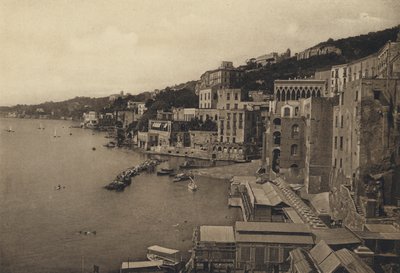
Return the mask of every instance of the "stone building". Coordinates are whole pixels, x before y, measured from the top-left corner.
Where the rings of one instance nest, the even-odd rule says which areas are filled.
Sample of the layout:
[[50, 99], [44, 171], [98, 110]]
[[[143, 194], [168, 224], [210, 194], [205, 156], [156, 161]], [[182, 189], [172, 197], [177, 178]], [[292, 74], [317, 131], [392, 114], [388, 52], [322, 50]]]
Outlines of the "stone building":
[[[196, 86], [196, 92], [200, 97], [200, 102], [204, 108], [213, 108], [211, 107], [204, 107], [205, 100], [201, 100], [201, 90], [205, 90], [214, 89], [212, 90], [223, 88], [236, 88], [240, 86], [244, 72], [239, 69], [234, 67], [232, 62], [223, 61], [220, 66], [220, 67], [214, 70], [207, 71], [201, 75], [200, 80]], [[208, 90], [206, 96], [203, 95], [203, 99], [212, 100], [213, 96]], [[208, 106], [209, 101], [206, 105]]]
[[344, 186], [348, 187], [353, 194], [355, 205], [359, 214], [366, 217], [377, 217], [382, 215], [384, 205], [399, 204], [399, 184], [394, 182], [399, 181], [399, 174], [393, 166], [398, 166], [400, 153], [399, 147], [400, 143], [399, 134], [399, 120], [396, 112], [400, 105], [399, 90], [399, 80], [377, 79], [369, 79], [365, 78], [349, 82], [340, 96], [338, 105], [334, 107], [332, 168], [331, 189], [339, 194], [339, 187]]
[[314, 56], [325, 55], [333, 53], [339, 55], [342, 53], [340, 49], [334, 46], [330, 45], [321, 45], [310, 48], [309, 48], [297, 54], [297, 60], [301, 60], [310, 58]]
[[334, 98], [324, 98], [312, 97], [305, 100], [304, 103], [303, 120], [305, 124], [304, 129], [304, 183], [306, 191], [313, 194], [329, 191], [329, 179], [331, 171], [332, 141], [332, 119], [333, 107], [337, 100]]

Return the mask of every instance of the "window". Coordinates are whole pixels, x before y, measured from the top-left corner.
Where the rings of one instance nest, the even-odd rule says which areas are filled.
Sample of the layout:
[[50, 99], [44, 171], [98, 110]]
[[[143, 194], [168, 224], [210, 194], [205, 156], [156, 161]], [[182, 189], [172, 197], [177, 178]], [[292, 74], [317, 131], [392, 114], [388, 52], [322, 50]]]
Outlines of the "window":
[[380, 91], [375, 90], [373, 91], [374, 95], [374, 99], [376, 100], [379, 100], [380, 98]]
[[227, 120], [230, 120], [231, 118], [231, 113], [227, 113]]
[[337, 149], [337, 136], [335, 136], [334, 141], [334, 149]]
[[285, 108], [284, 109], [284, 115], [285, 117], [290, 116], [290, 109], [291, 108], [287, 107]]
[[236, 143], [236, 140], [234, 136], [232, 139], [233, 144], [234, 143]]
[[280, 145], [281, 141], [281, 133], [279, 132], [274, 132], [273, 134], [273, 138], [274, 144], [279, 145]]
[[227, 129], [230, 129], [230, 122], [231, 121], [227, 120]]
[[238, 104], [236, 102], [234, 105], [234, 109], [238, 109]]
[[337, 164], [337, 159], [335, 157], [333, 167], [336, 168]]
[[299, 126], [296, 124], [292, 126], [292, 137], [298, 136], [299, 132]]
[[337, 129], [338, 125], [338, 116], [335, 116], [335, 126]]
[[226, 142], [229, 143], [230, 141], [230, 137], [226, 137]]
[[200, 96], [200, 100], [204, 99], [203, 98], [203, 94], [201, 92]]
[[356, 91], [355, 94], [355, 101], [358, 101], [358, 91]]
[[211, 95], [211, 93], [208, 93], [208, 98], [210, 101]]
[[238, 100], [238, 93], [235, 93], [235, 100]]
[[341, 128], [343, 128], [344, 124], [344, 117], [345, 116], [341, 115]]
[[339, 168], [342, 168], [342, 158], [340, 158], [340, 161]]
[[230, 93], [225, 94], [227, 95], [227, 100], [230, 100]]
[[295, 144], [294, 143], [291, 147], [291, 154], [292, 156], [296, 156], [298, 152], [298, 146]]
[[341, 135], [340, 140], [340, 145], [339, 143], [340, 150], [343, 150], [343, 138]]
[[344, 94], [343, 91], [340, 95], [341, 105], [344, 105]]
[[295, 107], [295, 115], [297, 116], [299, 112], [299, 107]]
[[226, 105], [226, 109], [229, 110], [230, 110], [230, 104], [228, 102]]

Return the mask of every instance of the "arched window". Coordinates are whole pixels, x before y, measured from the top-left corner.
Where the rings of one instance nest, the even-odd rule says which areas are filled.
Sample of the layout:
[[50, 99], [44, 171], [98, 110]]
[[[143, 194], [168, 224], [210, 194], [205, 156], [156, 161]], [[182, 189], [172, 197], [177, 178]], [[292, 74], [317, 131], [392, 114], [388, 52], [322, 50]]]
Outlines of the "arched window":
[[286, 99], [287, 101], [290, 100], [290, 91], [287, 91], [286, 94]]
[[280, 145], [281, 141], [281, 133], [279, 132], [274, 132], [273, 135], [274, 144], [279, 145]]
[[297, 144], [293, 144], [291, 147], [291, 154], [292, 156], [296, 156], [298, 153], [298, 145]]
[[282, 91], [281, 98], [282, 101], [285, 101], [285, 91]]
[[276, 118], [273, 120], [273, 124], [276, 126], [280, 126], [281, 124], [281, 119], [280, 118]]
[[276, 94], [277, 101], [280, 101], [280, 98], [281, 94], [279, 90], [278, 90]]
[[291, 93], [291, 100], [295, 100], [296, 98], [296, 97], [294, 89]]
[[292, 137], [298, 136], [299, 132], [299, 126], [296, 124], [295, 123], [292, 127]]
[[305, 91], [303, 90], [301, 94], [301, 98], [305, 98], [306, 94], [305, 96]]
[[314, 89], [312, 92], [312, 97], [315, 97], [316, 96], [315, 91]]
[[284, 110], [284, 117], [286, 117], [290, 116], [290, 108], [289, 107], [285, 107]]
[[299, 100], [300, 98], [300, 92], [298, 89], [296, 96], [296, 100]]
[[311, 95], [310, 90], [308, 90], [307, 93], [307, 97], [308, 99]]
[[299, 113], [299, 107], [295, 107], [295, 115], [296, 117]]
[[222, 151], [222, 147], [218, 147], [218, 151], [221, 152]]
[[317, 93], [317, 97], [321, 97], [321, 93], [318, 89]]

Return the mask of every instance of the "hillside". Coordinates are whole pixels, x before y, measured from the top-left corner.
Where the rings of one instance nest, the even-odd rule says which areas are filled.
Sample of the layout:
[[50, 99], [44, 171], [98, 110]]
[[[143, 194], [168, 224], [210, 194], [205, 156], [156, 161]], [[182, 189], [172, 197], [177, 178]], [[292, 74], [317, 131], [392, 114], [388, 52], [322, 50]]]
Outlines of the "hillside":
[[324, 45], [328, 44], [336, 46], [342, 50], [342, 55], [333, 54], [320, 56], [315, 56], [308, 59], [296, 61], [296, 56], [276, 64], [272, 64], [262, 68], [256, 69], [252, 69], [244, 67], [246, 71], [243, 86], [243, 90], [267, 90], [272, 93], [274, 80], [279, 79], [285, 79], [298, 77], [302, 78], [312, 76], [317, 69], [326, 68], [335, 65], [350, 62], [369, 55], [376, 52], [389, 40], [395, 41], [400, 27], [395, 27], [376, 32], [371, 32], [367, 34], [335, 40], [331, 39], [321, 43], [317, 45]]

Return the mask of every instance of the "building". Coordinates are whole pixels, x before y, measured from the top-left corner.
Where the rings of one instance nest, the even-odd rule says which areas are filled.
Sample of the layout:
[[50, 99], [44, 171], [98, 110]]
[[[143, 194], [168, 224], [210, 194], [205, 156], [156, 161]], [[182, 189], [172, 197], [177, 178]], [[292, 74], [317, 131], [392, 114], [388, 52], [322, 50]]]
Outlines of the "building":
[[146, 105], [145, 107], [145, 102], [138, 102], [129, 100], [127, 103], [127, 109], [133, 112], [134, 114], [134, 120], [137, 121], [140, 119], [147, 110]]
[[236, 248], [233, 226], [200, 226], [195, 229], [193, 237], [194, 244], [193, 251], [193, 262], [195, 271], [198, 270], [203, 270], [211, 272], [232, 272], [235, 265]]
[[314, 243], [311, 231], [307, 224], [282, 223], [264, 222], [236, 222], [235, 227], [236, 253], [236, 272], [272, 272], [287, 272], [289, 265], [286, 260], [289, 258], [289, 252], [300, 247], [307, 250], [311, 249]]
[[310, 58], [314, 56], [317, 56], [331, 54], [341, 55], [341, 53], [342, 53], [340, 49], [334, 46], [330, 45], [320, 45], [310, 48], [298, 53], [296, 57], [297, 57], [297, 60], [301, 60]]
[[[269, 182], [262, 184], [257, 183], [256, 177], [234, 177], [234, 181], [231, 182], [230, 199], [236, 198], [236, 206], [241, 206], [244, 221], [249, 221], [282, 222], [287, 222], [283, 208], [289, 207], [288, 202], [280, 191], [276, 188], [277, 186]], [[233, 205], [233, 202], [230, 200], [230, 204]]]
[[148, 133], [151, 135], [157, 135], [157, 146], [166, 148], [173, 147], [186, 147], [190, 146], [190, 136], [188, 132], [188, 127], [186, 122], [174, 122], [170, 120], [149, 120]]
[[212, 145], [216, 143], [218, 138], [217, 132], [213, 131], [212, 131], [189, 130], [190, 138], [190, 147], [194, 149], [206, 150], [208, 151]]
[[277, 52], [273, 52], [271, 53], [259, 56], [255, 58], [255, 62], [257, 65], [258, 66], [265, 66], [268, 64], [272, 64], [277, 63], [278, 58], [279, 56]]
[[198, 116], [198, 109], [194, 108], [174, 108], [172, 109], [173, 115], [173, 120], [176, 121], [190, 121]]
[[326, 242], [321, 241], [309, 251], [300, 248], [290, 251], [289, 260], [290, 258], [290, 267], [288, 273], [330, 273], [334, 272], [349, 273], [375, 273], [363, 260], [350, 250], [344, 248], [336, 251], [332, 250]]
[[94, 111], [90, 111], [88, 112], [83, 114], [83, 125], [84, 127], [93, 128], [97, 126], [98, 126], [99, 122], [98, 114]]
[[[203, 104], [198, 108], [213, 108], [208, 106], [208, 101], [206, 107], [204, 107], [205, 100], [203, 102], [201, 95], [200, 90], [212, 89], [229, 88], [236, 88], [240, 86], [244, 72], [241, 70], [234, 67], [232, 62], [223, 61], [220, 66], [220, 67], [214, 70], [207, 71], [201, 75], [200, 80], [196, 86], [196, 94], [198, 94], [200, 98], [199, 103]], [[203, 99], [210, 101], [213, 97], [211, 93], [206, 93], [211, 95], [203, 96]]]
[[[303, 141], [304, 139], [304, 185], [307, 193], [314, 194], [329, 191], [329, 180], [332, 168], [331, 164], [332, 150], [332, 137], [333, 107], [336, 103], [337, 100], [333, 98], [317, 97], [312, 97], [304, 100], [304, 106], [303, 121], [305, 124]], [[293, 124], [291, 134], [295, 136], [297, 133]]]
[[[398, 122], [393, 117], [397, 116], [396, 110], [400, 105], [400, 99], [398, 95], [398, 84], [397, 80], [379, 79], [361, 79], [349, 82], [340, 97], [338, 105], [334, 107], [332, 168], [333, 172], [331, 178], [331, 188], [339, 194], [341, 185], [347, 187], [354, 193], [354, 201], [359, 214], [368, 218], [382, 216], [384, 205], [399, 204], [399, 184], [394, 182], [399, 180], [399, 174], [391, 166], [399, 163], [399, 137]], [[344, 223], [359, 228], [361, 223], [356, 224], [351, 217], [342, 216], [347, 219]]]

